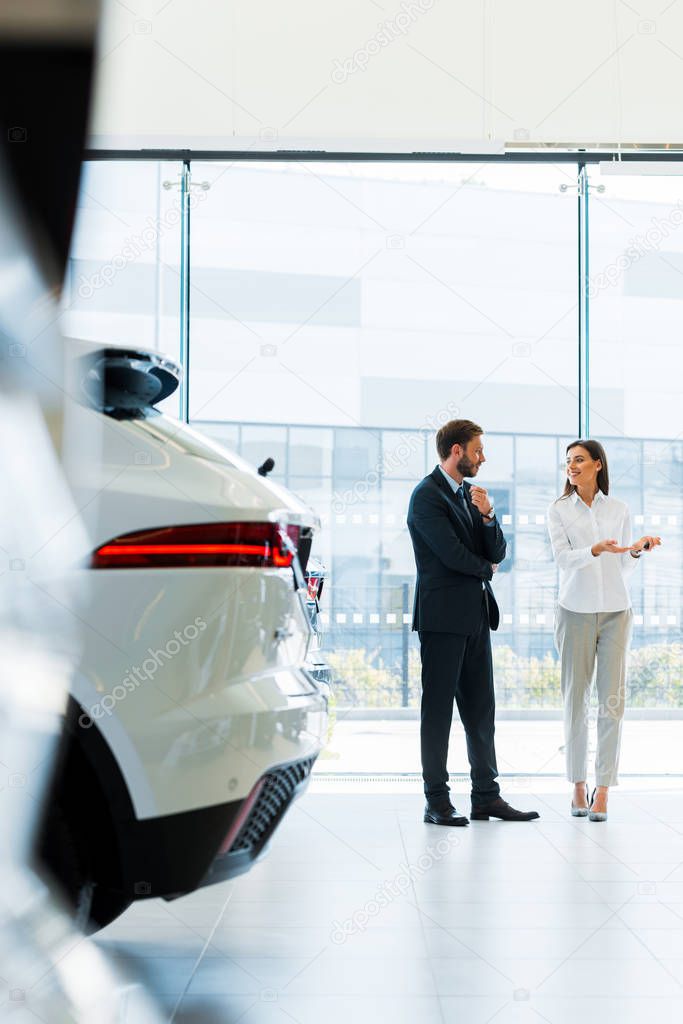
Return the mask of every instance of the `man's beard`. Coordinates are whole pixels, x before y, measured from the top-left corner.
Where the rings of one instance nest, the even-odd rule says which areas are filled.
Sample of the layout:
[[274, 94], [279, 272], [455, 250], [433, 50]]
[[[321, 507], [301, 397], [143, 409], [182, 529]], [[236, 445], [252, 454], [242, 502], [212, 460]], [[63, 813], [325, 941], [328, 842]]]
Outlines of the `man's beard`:
[[477, 470], [477, 466], [464, 455], [458, 462], [456, 466], [457, 472], [463, 477], [470, 477], [476, 475]]

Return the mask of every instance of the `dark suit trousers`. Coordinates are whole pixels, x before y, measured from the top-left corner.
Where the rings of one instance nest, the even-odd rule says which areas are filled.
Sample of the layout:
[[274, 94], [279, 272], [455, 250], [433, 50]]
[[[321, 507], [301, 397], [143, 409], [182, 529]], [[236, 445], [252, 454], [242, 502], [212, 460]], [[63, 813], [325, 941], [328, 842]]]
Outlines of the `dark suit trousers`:
[[495, 702], [490, 634], [486, 605], [483, 599], [479, 629], [471, 635], [425, 631], [419, 631], [422, 666], [421, 743], [424, 790], [427, 800], [438, 802], [449, 794], [447, 759], [454, 698], [465, 731], [471, 774], [471, 797], [473, 803], [485, 803], [495, 799], [500, 793], [494, 741]]

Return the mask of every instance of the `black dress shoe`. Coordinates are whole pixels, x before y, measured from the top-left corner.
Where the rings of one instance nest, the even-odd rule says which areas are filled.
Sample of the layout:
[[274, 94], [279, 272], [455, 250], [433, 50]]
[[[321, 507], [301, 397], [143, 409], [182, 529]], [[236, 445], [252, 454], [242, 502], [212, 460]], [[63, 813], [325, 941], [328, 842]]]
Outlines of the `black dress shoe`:
[[502, 798], [498, 797], [497, 799], [489, 803], [482, 805], [472, 805], [471, 820], [488, 820], [493, 817], [508, 821], [528, 821], [540, 818], [539, 812], [534, 811], [522, 812], [512, 807]]
[[467, 826], [470, 820], [465, 816], [459, 815], [456, 809], [450, 802], [437, 805], [426, 804], [424, 814], [424, 822], [438, 825], [449, 826]]

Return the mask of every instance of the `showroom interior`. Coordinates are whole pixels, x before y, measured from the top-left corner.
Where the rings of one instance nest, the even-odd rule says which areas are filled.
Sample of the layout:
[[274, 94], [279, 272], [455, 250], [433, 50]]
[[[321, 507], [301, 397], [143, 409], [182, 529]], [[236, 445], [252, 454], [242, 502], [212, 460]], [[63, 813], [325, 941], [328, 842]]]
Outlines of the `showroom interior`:
[[[683, 6], [676, 0], [579, 0], [570, 10], [555, 0], [247, 3], [242, 0], [43, 0], [28, 11], [11, 2], [0, 15], [3, 140], [0, 155], [0, 344], [3, 414], [0, 579], [6, 657], [0, 718], [4, 889], [0, 934], [0, 1019], [10, 1021], [244, 1024], [520, 1022], [679, 1021], [683, 1012], [683, 424], [680, 401], [683, 372]], [[461, 828], [429, 794], [425, 756], [427, 645], [414, 617], [429, 587], [455, 603], [463, 574], [435, 547], [440, 579], [430, 584], [419, 555], [416, 496], [426, 485], [468, 537], [505, 536], [505, 557], [481, 574], [495, 701], [495, 744], [500, 795], [532, 821], [475, 801], [474, 739], [458, 691], [448, 745], [451, 809], [471, 820]], [[603, 679], [590, 668], [581, 727], [587, 740], [587, 807], [575, 805], [567, 708], [570, 671], [558, 629], [569, 572], [579, 587], [619, 559], [629, 620], [615, 772], [606, 784]], [[565, 488], [598, 531], [602, 506], [627, 511], [620, 556], [591, 548], [580, 569], [559, 555], [549, 518]], [[484, 508], [453, 505], [436, 433], [453, 423], [474, 422], [486, 462], [457, 472], [483, 491]], [[609, 457], [609, 499], [584, 509], [567, 460], [593, 438]], [[592, 788], [609, 789], [609, 812], [595, 813]], [[614, 611], [601, 589], [595, 619]]]

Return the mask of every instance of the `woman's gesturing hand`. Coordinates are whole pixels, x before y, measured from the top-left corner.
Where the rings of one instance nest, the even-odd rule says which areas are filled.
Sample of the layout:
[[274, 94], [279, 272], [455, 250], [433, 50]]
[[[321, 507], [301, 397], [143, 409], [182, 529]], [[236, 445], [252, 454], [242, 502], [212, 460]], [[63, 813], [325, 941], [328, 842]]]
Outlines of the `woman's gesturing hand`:
[[642, 537], [631, 545], [630, 550], [637, 552], [645, 550], [651, 550], [655, 547], [661, 544], [661, 538], [658, 536], [651, 536], [647, 535]]
[[633, 549], [628, 546], [620, 546], [616, 539], [606, 539], [595, 544], [591, 547], [591, 551], [594, 556], [598, 556], [603, 553], [608, 553], [621, 554]]

